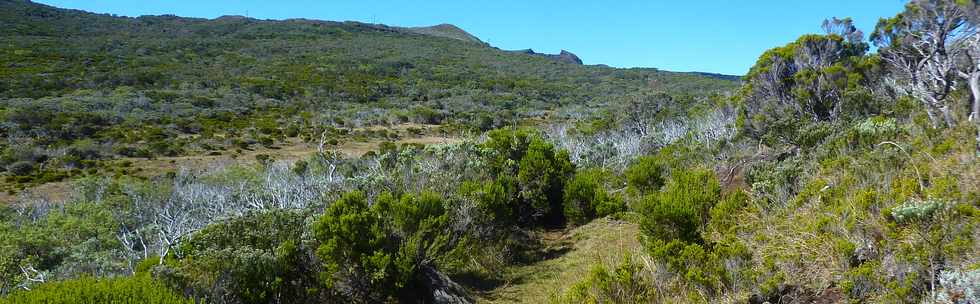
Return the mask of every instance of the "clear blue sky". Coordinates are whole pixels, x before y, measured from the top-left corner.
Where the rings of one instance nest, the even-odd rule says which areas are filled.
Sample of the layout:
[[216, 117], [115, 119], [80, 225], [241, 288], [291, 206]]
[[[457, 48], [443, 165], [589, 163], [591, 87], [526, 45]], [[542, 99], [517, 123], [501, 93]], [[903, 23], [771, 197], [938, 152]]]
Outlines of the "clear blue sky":
[[224, 15], [248, 15], [253, 18], [272, 19], [302, 18], [341, 21], [351, 20], [399, 26], [418, 26], [448, 23], [457, 25], [492, 45], [505, 49], [532, 48], [539, 52], [556, 53], [562, 49], [576, 53], [588, 64], [605, 64], [618, 67], [652, 67], [676, 71], [700, 71], [743, 75], [764, 50], [793, 40], [801, 34], [819, 32], [822, 20], [829, 17], [853, 17], [862, 30], [869, 33], [879, 17], [892, 16], [901, 10], [905, 1], [897, 0], [739, 0], [634, 1], [630, 0], [558, 1], [510, 0], [482, 1], [460, 0], [391, 1], [387, 0], [297, 0], [293, 1], [243, 0], [239, 1], [221, 0], [40, 0], [47, 5], [128, 16], [171, 14], [182, 16], [212, 18]]

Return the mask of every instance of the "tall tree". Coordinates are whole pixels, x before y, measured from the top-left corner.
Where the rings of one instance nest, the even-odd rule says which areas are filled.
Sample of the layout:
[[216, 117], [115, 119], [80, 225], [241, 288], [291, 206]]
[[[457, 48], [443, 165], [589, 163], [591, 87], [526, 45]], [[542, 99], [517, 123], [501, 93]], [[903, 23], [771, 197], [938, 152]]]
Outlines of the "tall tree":
[[969, 31], [960, 42], [959, 47], [964, 50], [960, 55], [958, 76], [965, 79], [970, 90], [972, 99], [970, 119], [976, 126], [977, 130], [976, 143], [977, 156], [980, 157], [980, 28], [980, 6], [976, 0], [968, 3], [961, 4], [966, 7], [967, 15], [967, 22], [969, 25]]
[[892, 18], [879, 20], [871, 39], [880, 49], [881, 58], [891, 67], [890, 81], [902, 92], [920, 100], [925, 105], [930, 119], [934, 126], [954, 126], [956, 122], [953, 115], [950, 103], [947, 99], [956, 86], [956, 80], [963, 75], [956, 62], [965, 53], [972, 53], [967, 42], [976, 32], [976, 22], [971, 22], [970, 17], [976, 9], [976, 0], [961, 1], [949, 0], [914, 0], [907, 4], [904, 11]]

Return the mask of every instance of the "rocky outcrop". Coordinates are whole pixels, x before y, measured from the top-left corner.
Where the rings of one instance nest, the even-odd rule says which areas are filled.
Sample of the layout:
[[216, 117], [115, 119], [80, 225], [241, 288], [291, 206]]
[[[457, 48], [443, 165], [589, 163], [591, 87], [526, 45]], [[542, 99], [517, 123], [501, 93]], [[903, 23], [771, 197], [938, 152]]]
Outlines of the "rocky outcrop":
[[572, 53], [565, 50], [562, 50], [558, 56], [557, 54], [557, 60], [560, 61], [564, 62], [577, 64], [582, 65], [583, 61], [576, 55]]
[[550, 54], [538, 53], [531, 49], [525, 49], [521, 50], [510, 51], [512, 52], [540, 56], [555, 60], [561, 62], [572, 64], [582, 65], [583, 61], [575, 54], [565, 50], [561, 50], [560, 54]]
[[424, 276], [426, 277], [425, 283], [428, 290], [432, 293], [430, 301], [435, 304], [469, 304], [474, 302], [463, 287], [453, 281], [447, 276], [432, 267], [423, 267]]

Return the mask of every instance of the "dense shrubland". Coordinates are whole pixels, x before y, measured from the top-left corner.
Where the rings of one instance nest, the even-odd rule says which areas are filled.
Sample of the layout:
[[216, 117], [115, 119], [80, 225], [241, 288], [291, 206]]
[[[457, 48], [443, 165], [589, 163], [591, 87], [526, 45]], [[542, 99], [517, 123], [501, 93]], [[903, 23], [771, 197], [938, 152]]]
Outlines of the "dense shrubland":
[[[632, 209], [639, 213], [648, 255], [616, 265], [603, 265], [560, 300], [576, 302], [701, 302], [732, 301], [802, 303], [813, 301], [968, 303], [977, 301], [977, 284], [980, 186], [974, 125], [964, 122], [974, 115], [975, 96], [969, 82], [975, 45], [977, 5], [970, 1], [912, 1], [901, 15], [881, 21], [872, 40], [880, 46], [879, 54], [866, 54], [868, 44], [848, 19], [831, 19], [824, 24], [826, 35], [807, 35], [790, 44], [765, 52], [746, 77], [746, 85], [731, 99], [741, 110], [736, 120], [737, 136], [713, 149], [697, 141], [684, 141], [660, 150], [655, 156], [638, 158], [626, 172]], [[655, 288], [653, 292], [636, 293], [636, 282]]]
[[[604, 216], [637, 226], [641, 249], [613, 262], [596, 260], [585, 277], [561, 278], [568, 288], [555, 287], [554, 303], [808, 303], [813, 302], [974, 303], [980, 293], [980, 167], [975, 140], [976, 94], [970, 82], [978, 11], [974, 1], [911, 1], [902, 15], [881, 21], [871, 38], [880, 47], [875, 54], [849, 19], [828, 19], [822, 35], [808, 35], [763, 54], [734, 94], [696, 94], [614, 85], [583, 90], [631, 90], [613, 97], [591, 96], [584, 102], [566, 101], [540, 128], [497, 125], [497, 118], [489, 117], [480, 134], [452, 144], [422, 146], [387, 143], [360, 158], [344, 158], [327, 146], [311, 157], [297, 161], [266, 160], [257, 165], [225, 165], [181, 170], [153, 178], [86, 176], [74, 182], [74, 196], [64, 203], [49, 202], [26, 191], [15, 204], [0, 206], [0, 289], [4, 302], [38, 302], [81, 285], [92, 285], [90, 296], [226, 303], [331, 302], [468, 302], [511, 282], [507, 270], [561, 257], [562, 252], [545, 251], [543, 232], [581, 226]], [[9, 171], [30, 171], [48, 155], [28, 144], [13, 149]], [[97, 132], [80, 136], [65, 151], [82, 164], [107, 143], [87, 139]], [[292, 134], [316, 140], [333, 133], [312, 120]], [[608, 70], [637, 81], [651, 76], [633, 71]], [[107, 291], [117, 284], [132, 286], [137, 294]], [[532, 103], [512, 104], [508, 111], [527, 113]], [[235, 116], [247, 121], [275, 110]], [[943, 56], [916, 56], [917, 47]], [[538, 84], [561, 86], [562, 79], [547, 79]], [[544, 96], [538, 101], [552, 101], [563, 97]], [[459, 74], [462, 83], [477, 76]], [[499, 68], [510, 69], [515, 62], [503, 62]], [[949, 38], [936, 46], [935, 35]], [[426, 119], [441, 115], [422, 110]]]
[[671, 94], [695, 92], [716, 93], [735, 86], [733, 81], [694, 73], [676, 73], [647, 69], [620, 69], [562, 63], [538, 56], [502, 51], [482, 44], [411, 33], [379, 25], [301, 20], [271, 21], [229, 17], [209, 20], [169, 16], [119, 17], [59, 9], [17, 0], [0, 2], [4, 27], [0, 34], [0, 68], [0, 133], [0, 166], [6, 174], [6, 190], [17, 191], [32, 185], [90, 175], [114, 174], [114, 159], [216, 154], [241, 155], [241, 151], [299, 141], [315, 143], [325, 131], [333, 143], [366, 138], [390, 140], [413, 135], [396, 132], [355, 134], [359, 127], [407, 124], [441, 125], [443, 133], [480, 132], [527, 120], [547, 118], [550, 111], [568, 106], [584, 106], [589, 109], [617, 103], [629, 91], [652, 89]]
[[[105, 276], [148, 275], [191, 298], [224, 303], [271, 303], [285, 299], [354, 302], [401, 301], [433, 301], [433, 290], [448, 290], [448, 295], [467, 299], [465, 288], [452, 282], [453, 277], [464, 282], [500, 282], [501, 268], [540, 260], [531, 230], [584, 224], [599, 216], [625, 216], [631, 209], [630, 193], [654, 193], [675, 161], [654, 157], [640, 158], [639, 163], [656, 163], [626, 172], [572, 160], [567, 150], [551, 144], [562, 139], [531, 129], [494, 129], [481, 139], [453, 144], [425, 146], [387, 144], [359, 159], [346, 159], [327, 149], [309, 159], [294, 162], [272, 161], [255, 167], [234, 165], [179, 171], [152, 179], [88, 177], [75, 182], [75, 196], [62, 204], [24, 194], [20, 203], [5, 207], [4, 252], [4, 293], [86, 275]], [[724, 119], [710, 124], [686, 124], [691, 142], [717, 124], [729, 129], [734, 122], [709, 113], [705, 119]], [[650, 144], [619, 156], [626, 162], [656, 150], [661, 144]], [[711, 146], [728, 138], [709, 137]], [[647, 167], [662, 167], [663, 172], [648, 172]], [[651, 122], [643, 132], [654, 133]], [[598, 118], [627, 122], [626, 118]]]
[[342, 159], [325, 153], [299, 163], [274, 162], [262, 167], [219, 167], [202, 171], [185, 170], [152, 180], [88, 178], [76, 183], [77, 196], [63, 204], [27, 201], [5, 208], [4, 245], [4, 293], [30, 288], [40, 282], [55, 281], [83, 275], [112, 276], [147, 273], [194, 298], [215, 302], [269, 303], [285, 299], [333, 300], [362, 302], [431, 300], [432, 294], [423, 291], [451, 283], [444, 274], [493, 277], [498, 266], [535, 259], [526, 255], [526, 229], [564, 226], [566, 211], [579, 221], [586, 221], [598, 215], [625, 211], [623, 204], [606, 195], [600, 182], [583, 174], [572, 183], [579, 187], [566, 187], [575, 169], [566, 154], [529, 129], [491, 131], [486, 141], [436, 146], [387, 146], [360, 159]]

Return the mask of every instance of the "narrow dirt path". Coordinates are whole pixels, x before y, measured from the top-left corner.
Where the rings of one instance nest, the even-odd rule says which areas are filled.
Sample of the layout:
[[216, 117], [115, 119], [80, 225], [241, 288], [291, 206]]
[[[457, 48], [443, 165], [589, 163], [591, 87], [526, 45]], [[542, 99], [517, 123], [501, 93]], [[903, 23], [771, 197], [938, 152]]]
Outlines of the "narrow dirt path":
[[624, 221], [604, 218], [566, 232], [550, 232], [543, 235], [541, 239], [548, 251], [563, 252], [555, 257], [531, 265], [514, 267], [506, 270], [507, 281], [511, 282], [489, 292], [478, 299], [478, 303], [549, 303], [553, 297], [564, 293], [576, 283], [588, 276], [595, 264], [600, 263], [611, 269], [621, 262], [625, 253], [638, 254], [643, 250], [638, 239], [639, 231], [638, 225]]

